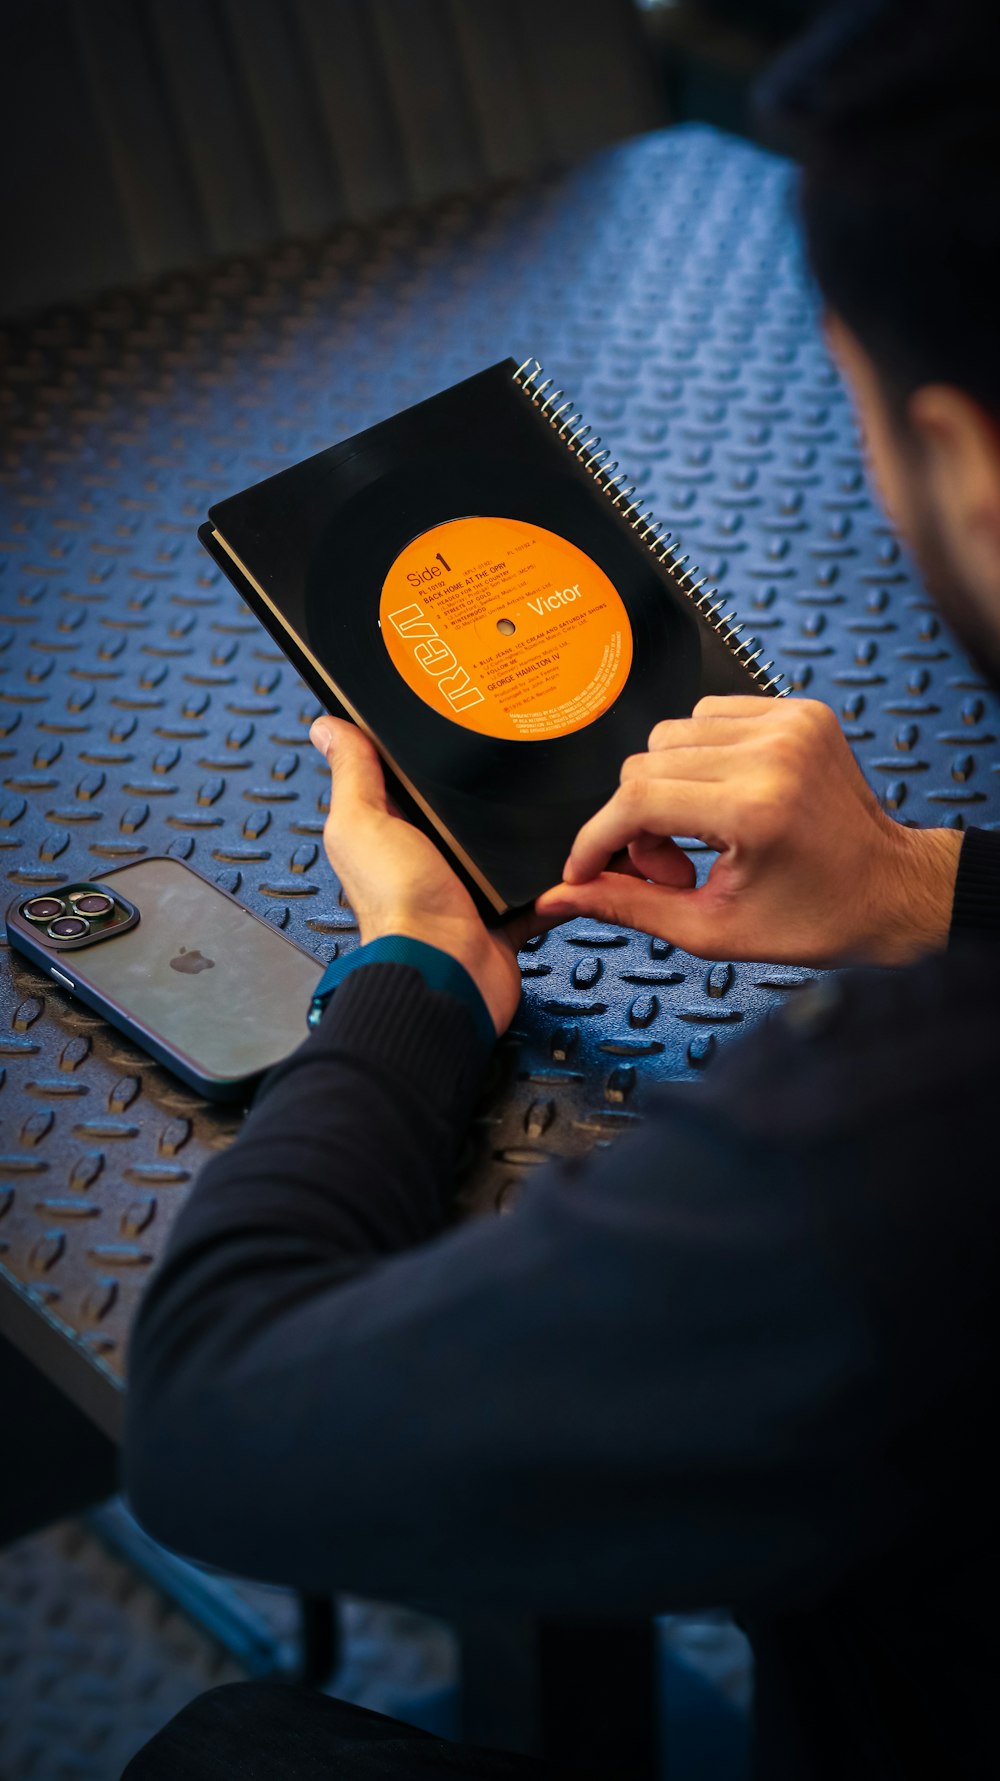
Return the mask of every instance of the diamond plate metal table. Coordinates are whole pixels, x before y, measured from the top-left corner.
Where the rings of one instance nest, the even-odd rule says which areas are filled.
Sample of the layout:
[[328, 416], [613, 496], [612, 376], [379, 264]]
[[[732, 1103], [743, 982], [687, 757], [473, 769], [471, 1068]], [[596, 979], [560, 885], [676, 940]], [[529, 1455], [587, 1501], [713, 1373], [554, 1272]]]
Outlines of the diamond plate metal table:
[[[566, 175], [303, 240], [6, 327], [0, 336], [4, 430], [0, 532], [0, 841], [10, 895], [162, 850], [191, 860], [326, 960], [358, 939], [321, 849], [328, 776], [307, 741], [316, 703], [198, 546], [194, 530], [210, 502], [505, 356], [538, 356], [638, 482], [643, 498], [732, 602], [794, 688], [833, 704], [871, 782], [899, 820], [924, 824], [1000, 823], [997, 704], [953, 645], [871, 495], [846, 395], [824, 351], [791, 220], [789, 169], [756, 149], [696, 126], [639, 138]], [[203, 1159], [236, 1135], [241, 1114], [211, 1107], [15, 956], [5, 956], [0, 1017], [0, 1329], [109, 1434], [118, 1429], [127, 1335], [138, 1298]], [[810, 974], [766, 965], [704, 964], [647, 937], [572, 922], [525, 951], [523, 1012], [502, 1047], [462, 1164], [462, 1200], [475, 1210], [505, 1210], [545, 1160], [605, 1143], [640, 1120], [649, 1083], [710, 1070], [714, 1056]]]

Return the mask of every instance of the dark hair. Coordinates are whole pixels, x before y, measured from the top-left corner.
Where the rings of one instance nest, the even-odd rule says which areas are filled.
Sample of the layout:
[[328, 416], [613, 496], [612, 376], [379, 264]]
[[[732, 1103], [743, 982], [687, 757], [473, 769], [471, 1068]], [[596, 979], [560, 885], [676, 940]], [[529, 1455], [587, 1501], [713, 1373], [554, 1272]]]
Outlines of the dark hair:
[[801, 207], [810, 262], [825, 300], [853, 331], [873, 360], [890, 400], [900, 404], [920, 383], [953, 382], [990, 410], [1000, 411], [1000, 89], [990, 42], [995, 9], [984, 0], [854, 0], [827, 11], [812, 31], [785, 53], [757, 89], [756, 110], [765, 138], [802, 162]]

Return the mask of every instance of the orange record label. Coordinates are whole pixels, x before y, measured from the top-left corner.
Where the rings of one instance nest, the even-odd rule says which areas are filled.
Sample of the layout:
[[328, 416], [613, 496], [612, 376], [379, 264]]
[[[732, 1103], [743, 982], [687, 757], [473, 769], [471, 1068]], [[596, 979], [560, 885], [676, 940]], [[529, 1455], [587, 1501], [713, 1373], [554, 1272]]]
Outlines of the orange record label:
[[612, 582], [586, 553], [553, 532], [525, 521], [473, 516], [445, 522], [417, 536], [395, 559], [382, 587], [379, 623], [391, 660], [409, 687], [438, 713], [480, 734], [506, 739], [533, 740], [563, 736], [587, 726], [611, 706], [624, 688], [633, 659], [632, 633], [625, 607]]

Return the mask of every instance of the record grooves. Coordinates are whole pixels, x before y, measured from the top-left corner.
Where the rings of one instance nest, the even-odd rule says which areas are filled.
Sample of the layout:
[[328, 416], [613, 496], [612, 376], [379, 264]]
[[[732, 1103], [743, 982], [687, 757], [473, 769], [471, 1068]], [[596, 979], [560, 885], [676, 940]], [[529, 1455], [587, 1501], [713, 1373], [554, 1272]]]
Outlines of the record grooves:
[[678, 547], [670, 544], [671, 534], [651, 511], [641, 512], [641, 504], [633, 500], [636, 490], [601, 441], [561, 389], [552, 387], [553, 379], [542, 380], [543, 368], [538, 360], [530, 357], [514, 371], [513, 381], [520, 386], [602, 490], [633, 527], [640, 543], [646, 546], [669, 573], [674, 587], [693, 603], [701, 619], [708, 623], [758, 684], [756, 690], [785, 697], [781, 676], [771, 660], [755, 666], [763, 650], [759, 647], [751, 653], [748, 643], [741, 641], [742, 623], [734, 623], [735, 609], [725, 614], [726, 599], [707, 586], [708, 576], [698, 577], [698, 570], [687, 555], [678, 557]]
[[656, 721], [687, 714], [705, 690], [774, 692], [776, 687], [689, 570], [674, 561], [659, 529], [638, 511], [596, 442], [539, 379], [538, 361], [507, 361], [213, 507], [198, 535], [328, 709], [344, 709], [376, 742], [411, 816], [447, 845], [481, 908], [497, 915], [527, 902], [557, 879], [576, 829], [614, 791], [624, 756], [642, 750]]

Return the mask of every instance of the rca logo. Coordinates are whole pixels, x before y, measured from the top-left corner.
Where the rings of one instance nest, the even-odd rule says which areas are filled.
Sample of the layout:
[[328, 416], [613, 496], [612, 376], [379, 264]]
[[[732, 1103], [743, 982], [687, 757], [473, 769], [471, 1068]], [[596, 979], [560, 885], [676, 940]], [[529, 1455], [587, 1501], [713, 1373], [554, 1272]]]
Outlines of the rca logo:
[[483, 692], [471, 682], [467, 671], [460, 667], [452, 650], [444, 641], [419, 604], [413, 603], [389, 615], [390, 621], [403, 638], [414, 643], [413, 656], [424, 671], [437, 680], [442, 695], [455, 711], [463, 712], [485, 700]]

